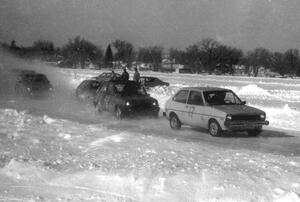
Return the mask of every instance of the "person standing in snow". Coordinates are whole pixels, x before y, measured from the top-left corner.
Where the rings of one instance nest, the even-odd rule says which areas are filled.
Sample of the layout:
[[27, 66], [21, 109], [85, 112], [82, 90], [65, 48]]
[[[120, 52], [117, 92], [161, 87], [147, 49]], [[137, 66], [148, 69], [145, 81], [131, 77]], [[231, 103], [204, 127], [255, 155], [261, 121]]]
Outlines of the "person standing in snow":
[[126, 67], [124, 67], [123, 70], [123, 72], [120, 78], [120, 80], [125, 81], [123, 82], [127, 82], [129, 79], [129, 75], [127, 71], [126, 72]]
[[138, 84], [140, 81], [140, 73], [139, 73], [137, 68], [136, 67], [134, 68], [135, 74], [134, 72], [133, 80], [137, 82]]

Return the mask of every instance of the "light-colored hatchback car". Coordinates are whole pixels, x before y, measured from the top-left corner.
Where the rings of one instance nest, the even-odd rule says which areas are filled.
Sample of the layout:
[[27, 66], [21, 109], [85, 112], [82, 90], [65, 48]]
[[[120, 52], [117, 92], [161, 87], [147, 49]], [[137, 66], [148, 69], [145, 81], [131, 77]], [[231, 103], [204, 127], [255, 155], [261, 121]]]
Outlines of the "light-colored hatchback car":
[[249, 135], [255, 136], [261, 134], [263, 125], [267, 125], [270, 123], [266, 119], [266, 113], [263, 111], [253, 107], [247, 106], [245, 101], [243, 101], [232, 91], [228, 89], [211, 87], [187, 87], [181, 89], [167, 101], [165, 109], [165, 114], [169, 120], [171, 128], [176, 129], [180, 129], [182, 124], [198, 127], [206, 128], [212, 136], [216, 136], [220, 135], [225, 131], [247, 131]]

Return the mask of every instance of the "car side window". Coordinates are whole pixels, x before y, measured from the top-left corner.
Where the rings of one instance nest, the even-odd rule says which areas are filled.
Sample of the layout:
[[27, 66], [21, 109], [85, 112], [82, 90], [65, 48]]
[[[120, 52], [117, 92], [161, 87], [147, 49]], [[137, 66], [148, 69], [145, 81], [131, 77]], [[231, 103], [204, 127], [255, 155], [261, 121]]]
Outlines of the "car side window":
[[185, 104], [187, 99], [188, 91], [189, 90], [183, 90], [179, 91], [173, 98], [173, 101], [183, 103]]
[[186, 103], [193, 105], [202, 105], [204, 104], [201, 93], [196, 91], [191, 91], [189, 95], [188, 102]]

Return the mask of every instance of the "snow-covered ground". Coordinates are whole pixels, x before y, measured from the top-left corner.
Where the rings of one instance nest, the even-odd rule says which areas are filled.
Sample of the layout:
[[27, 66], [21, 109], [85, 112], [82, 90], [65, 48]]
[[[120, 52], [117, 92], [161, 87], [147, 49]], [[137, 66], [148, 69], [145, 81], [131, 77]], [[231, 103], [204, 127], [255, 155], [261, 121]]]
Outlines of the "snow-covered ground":
[[[128, 120], [116, 121], [108, 114], [97, 114], [92, 107], [79, 104], [73, 99], [75, 87], [83, 80], [101, 73], [97, 71], [60, 69], [51, 68], [39, 63], [27, 63], [2, 55], [0, 62], [2, 73], [0, 92], [0, 201], [181, 201], [300, 201], [300, 129], [298, 125], [300, 118], [300, 80], [216, 76], [190, 75], [142, 72], [143, 75], [154, 75], [172, 84], [168, 87], [152, 88], [148, 93], [157, 98], [162, 108], [166, 100], [181, 87], [194, 85], [199, 86], [210, 85], [231, 88], [249, 104], [266, 110], [271, 126], [267, 127], [260, 137], [248, 137], [243, 134], [235, 134], [231, 136], [218, 138], [212, 137], [204, 130], [184, 127], [179, 131], [174, 131], [169, 128], [168, 121], [161, 117], [157, 119]], [[55, 99], [34, 101], [17, 99], [12, 92], [14, 87], [3, 83], [13, 84], [6, 69], [16, 67], [32, 68], [46, 73], [56, 90]]]

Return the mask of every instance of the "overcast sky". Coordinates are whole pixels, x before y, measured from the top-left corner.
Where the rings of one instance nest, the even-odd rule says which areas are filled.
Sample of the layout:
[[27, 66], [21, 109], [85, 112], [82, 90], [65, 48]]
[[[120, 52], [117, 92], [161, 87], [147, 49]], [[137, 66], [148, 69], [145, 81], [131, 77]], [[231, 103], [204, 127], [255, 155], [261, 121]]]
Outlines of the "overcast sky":
[[118, 39], [126, 40], [138, 46], [162, 45], [166, 48], [173, 47], [184, 49], [189, 45], [197, 42], [206, 37], [214, 38], [225, 44], [248, 50], [258, 47], [265, 47], [270, 49], [283, 51], [290, 48], [300, 48], [300, 0], [1, 0], [0, 7], [0, 41], [9, 42], [15, 38], [17, 45], [27, 46], [39, 39], [50, 40], [54, 42], [56, 46], [62, 46], [68, 39], [79, 35], [104, 48], [111, 41]]

